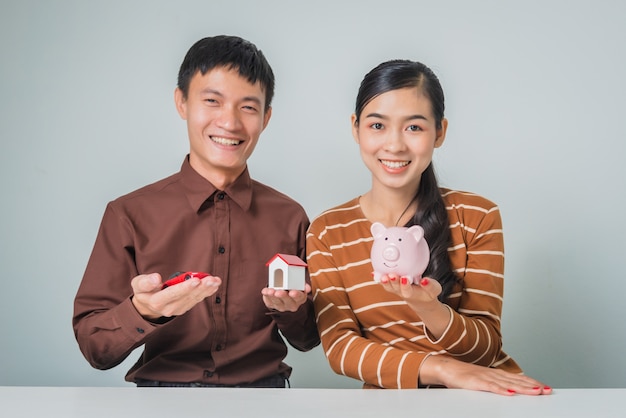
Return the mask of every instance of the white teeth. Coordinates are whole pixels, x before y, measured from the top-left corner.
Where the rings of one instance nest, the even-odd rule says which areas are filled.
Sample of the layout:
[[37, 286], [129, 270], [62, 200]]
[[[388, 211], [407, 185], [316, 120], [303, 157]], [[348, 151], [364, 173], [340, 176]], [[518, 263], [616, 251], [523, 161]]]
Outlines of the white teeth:
[[221, 137], [217, 137], [213, 136], [212, 135], [211, 140], [219, 144], [226, 145], [237, 145], [241, 143], [241, 141], [237, 140], [229, 139]]
[[382, 164], [390, 168], [395, 169], [403, 167], [409, 164], [411, 162], [407, 161], [400, 162], [398, 161], [394, 161], [380, 160]]

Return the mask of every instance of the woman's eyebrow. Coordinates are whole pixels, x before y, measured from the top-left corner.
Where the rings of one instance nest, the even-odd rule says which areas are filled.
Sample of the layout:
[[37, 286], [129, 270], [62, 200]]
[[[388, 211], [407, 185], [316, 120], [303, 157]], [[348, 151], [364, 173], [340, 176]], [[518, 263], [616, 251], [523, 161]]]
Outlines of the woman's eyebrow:
[[[429, 119], [425, 116], [420, 114], [413, 114], [415, 115], [410, 115], [404, 118], [405, 121], [416, 120], [423, 120], [427, 121]], [[389, 119], [389, 117], [381, 114], [379, 113], [374, 112], [366, 115], [365, 118], [370, 118]]]
[[416, 115], [411, 115], [406, 117], [405, 119], [406, 121], [420, 119], [418, 120], [423, 120], [427, 121], [428, 119], [427, 117], [420, 114], [414, 114]]
[[366, 115], [365, 114], [365, 118], [370, 118], [370, 117], [382, 119], [387, 119], [387, 117], [381, 114], [377, 113], [373, 112], [375, 113], [370, 113]]

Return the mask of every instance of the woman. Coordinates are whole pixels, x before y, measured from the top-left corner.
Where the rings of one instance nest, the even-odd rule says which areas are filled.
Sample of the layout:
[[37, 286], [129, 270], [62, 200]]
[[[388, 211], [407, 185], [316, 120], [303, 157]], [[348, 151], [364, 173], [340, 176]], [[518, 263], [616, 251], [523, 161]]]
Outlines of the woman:
[[[522, 374], [520, 367], [501, 350], [500, 318], [502, 307], [504, 256], [500, 214], [495, 204], [475, 194], [439, 188], [432, 165], [432, 152], [443, 144], [448, 123], [444, 116], [444, 95], [438, 79], [429, 68], [418, 62], [395, 60], [380, 64], [365, 76], [360, 87], [352, 120], [352, 130], [363, 160], [372, 175], [371, 189], [366, 193], [322, 214], [311, 223], [307, 238], [308, 264], [312, 282], [318, 325], [325, 353], [334, 371], [364, 381], [364, 387], [407, 388], [438, 386], [488, 391], [505, 395], [520, 394], [535, 395], [552, 393], [550, 387]], [[430, 248], [430, 263], [418, 285], [392, 274], [382, 276], [379, 284], [373, 280], [370, 253], [373, 239], [369, 228], [376, 221], [388, 226], [421, 224]]]

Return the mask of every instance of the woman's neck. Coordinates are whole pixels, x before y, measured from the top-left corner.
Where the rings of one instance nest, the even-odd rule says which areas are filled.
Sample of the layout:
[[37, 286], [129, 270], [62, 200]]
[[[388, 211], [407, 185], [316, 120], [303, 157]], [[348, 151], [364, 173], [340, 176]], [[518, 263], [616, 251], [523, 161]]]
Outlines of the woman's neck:
[[379, 222], [388, 227], [395, 226], [403, 226], [412, 218], [416, 211], [418, 202], [415, 194], [411, 194], [399, 192], [395, 193], [377, 193], [373, 190], [371, 190], [360, 197], [360, 202], [361, 208], [366, 218], [372, 222]]

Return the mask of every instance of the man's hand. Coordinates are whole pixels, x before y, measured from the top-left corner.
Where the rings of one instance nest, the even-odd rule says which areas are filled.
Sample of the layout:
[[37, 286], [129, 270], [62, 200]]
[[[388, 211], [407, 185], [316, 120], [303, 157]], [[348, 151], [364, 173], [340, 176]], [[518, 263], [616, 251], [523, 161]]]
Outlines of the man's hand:
[[265, 304], [268, 308], [283, 312], [289, 311], [294, 313], [307, 299], [307, 294], [311, 292], [311, 288], [309, 284], [306, 284], [305, 291], [289, 290], [289, 291], [270, 288], [265, 288], [262, 290], [263, 300]]
[[221, 278], [213, 276], [208, 276], [202, 279], [192, 278], [174, 286], [161, 290], [162, 286], [162, 281], [161, 276], [157, 273], [140, 275], [132, 279], [131, 284], [133, 291], [132, 303], [140, 314], [147, 319], [155, 319], [163, 317], [169, 317], [183, 314], [189, 310], [198, 303], [216, 292], [221, 284]]

